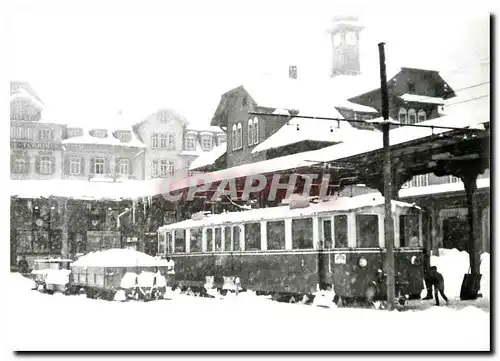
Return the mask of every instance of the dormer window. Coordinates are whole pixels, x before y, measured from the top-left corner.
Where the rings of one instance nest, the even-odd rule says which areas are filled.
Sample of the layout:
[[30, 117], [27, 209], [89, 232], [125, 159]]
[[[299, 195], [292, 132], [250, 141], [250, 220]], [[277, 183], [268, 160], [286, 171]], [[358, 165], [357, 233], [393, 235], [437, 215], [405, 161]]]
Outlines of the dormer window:
[[188, 150], [195, 150], [195, 144], [196, 140], [195, 139], [195, 135], [193, 134], [187, 134], [185, 140], [185, 149]]
[[426, 120], [426, 112], [423, 110], [419, 110], [418, 113], [418, 122], [422, 122]]
[[108, 137], [107, 136], [107, 131], [104, 129], [95, 129], [97, 130], [93, 130], [91, 134], [93, 137], [104, 138]]
[[401, 108], [399, 109], [398, 118], [400, 119], [398, 119], [401, 124], [406, 124], [407, 120], [407, 112], [405, 108]]
[[415, 109], [409, 109], [408, 114], [408, 124], [415, 124], [417, 121], [417, 117]]
[[201, 145], [203, 150], [211, 150], [212, 148], [212, 136], [210, 135], [203, 135], [201, 138]]
[[121, 132], [117, 132], [117, 137], [120, 141], [122, 143], [126, 143], [130, 142], [131, 138], [131, 136], [130, 132], [126, 131], [119, 131]]
[[171, 118], [170, 114], [166, 113], [168, 112], [163, 112], [158, 114], [158, 118], [162, 124], [168, 124], [170, 122]]

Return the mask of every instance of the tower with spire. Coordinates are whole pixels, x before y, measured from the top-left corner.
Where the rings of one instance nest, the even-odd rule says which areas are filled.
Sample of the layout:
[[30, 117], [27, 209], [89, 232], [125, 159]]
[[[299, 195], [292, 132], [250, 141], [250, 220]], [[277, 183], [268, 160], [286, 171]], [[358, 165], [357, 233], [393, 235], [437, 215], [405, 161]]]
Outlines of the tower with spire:
[[358, 75], [360, 72], [360, 48], [359, 43], [360, 37], [360, 33], [363, 28], [357, 17], [344, 15], [334, 16], [333, 24], [328, 30], [330, 34], [332, 43], [333, 55], [332, 60], [331, 77], [334, 77], [338, 75]]

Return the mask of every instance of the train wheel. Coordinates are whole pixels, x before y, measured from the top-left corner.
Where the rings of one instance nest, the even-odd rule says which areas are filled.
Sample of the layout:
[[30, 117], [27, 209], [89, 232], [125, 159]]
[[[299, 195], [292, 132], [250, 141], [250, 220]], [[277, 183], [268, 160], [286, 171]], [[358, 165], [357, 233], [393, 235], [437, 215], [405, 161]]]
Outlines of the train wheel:
[[294, 296], [292, 295], [289, 299], [289, 301], [287, 302], [292, 303], [296, 303], [296, 300]]

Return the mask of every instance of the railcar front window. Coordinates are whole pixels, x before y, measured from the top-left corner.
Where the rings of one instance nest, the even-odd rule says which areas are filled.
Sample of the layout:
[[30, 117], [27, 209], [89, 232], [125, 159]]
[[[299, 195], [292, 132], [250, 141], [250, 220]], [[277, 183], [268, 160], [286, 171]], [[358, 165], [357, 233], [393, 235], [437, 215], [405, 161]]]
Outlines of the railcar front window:
[[335, 244], [335, 248], [344, 248], [348, 247], [348, 235], [347, 216], [345, 215], [336, 215], [338, 216], [334, 216], [334, 230]]
[[191, 229], [190, 234], [190, 252], [201, 252], [202, 250], [202, 230], [200, 229]]
[[186, 231], [184, 230], [176, 230], [175, 233], [175, 253], [182, 253], [186, 251], [185, 244], [186, 244], [185, 239]]
[[172, 236], [172, 232], [167, 232], [167, 246], [166, 244], [167, 250], [167, 254], [173, 253], [173, 248], [172, 243], [173, 239]]
[[241, 231], [239, 226], [235, 226], [234, 228], [233, 226], [233, 250], [235, 251], [239, 251], [241, 250], [240, 245], [240, 235]]
[[402, 215], [399, 217], [400, 227], [400, 247], [419, 247], [421, 246], [419, 230], [419, 219], [418, 215]]
[[216, 228], [215, 231], [215, 251], [221, 252], [221, 240], [222, 242], [221, 235], [221, 228]]
[[312, 218], [307, 218], [303, 219], [292, 219], [292, 249], [309, 249], [313, 248], [313, 231]]
[[268, 221], [267, 224], [267, 250], [281, 250], [285, 249], [285, 221]]
[[245, 250], [260, 250], [261, 248], [261, 236], [260, 223], [247, 223], [249, 224], [245, 224]]
[[357, 247], [364, 248], [379, 248], [379, 238], [378, 217], [377, 215], [369, 214], [358, 214], [356, 217], [356, 227], [357, 243]]
[[231, 251], [231, 227], [225, 227], [224, 236], [224, 247], [225, 251]]
[[207, 252], [212, 252], [213, 250], [213, 231], [211, 228], [206, 230], [207, 244]]

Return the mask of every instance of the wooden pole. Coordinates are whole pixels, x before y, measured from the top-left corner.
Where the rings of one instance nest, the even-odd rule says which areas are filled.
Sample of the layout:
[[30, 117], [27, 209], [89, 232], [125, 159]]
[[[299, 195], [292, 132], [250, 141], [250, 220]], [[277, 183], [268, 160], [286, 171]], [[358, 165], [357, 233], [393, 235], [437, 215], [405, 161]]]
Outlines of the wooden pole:
[[[395, 285], [394, 254], [393, 248], [394, 240], [394, 226], [392, 214], [391, 200], [392, 196], [392, 186], [390, 149], [389, 136], [390, 126], [388, 122], [382, 124], [383, 139], [384, 159], [383, 171], [384, 179], [385, 215], [385, 246], [387, 251], [386, 258], [385, 271], [387, 275], [387, 294], [388, 308], [391, 310], [395, 308]], [[384, 120], [389, 120], [389, 109], [388, 94], [386, 74], [385, 56], [384, 43], [379, 43], [380, 75], [381, 83], [382, 115]]]

